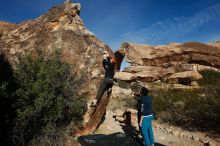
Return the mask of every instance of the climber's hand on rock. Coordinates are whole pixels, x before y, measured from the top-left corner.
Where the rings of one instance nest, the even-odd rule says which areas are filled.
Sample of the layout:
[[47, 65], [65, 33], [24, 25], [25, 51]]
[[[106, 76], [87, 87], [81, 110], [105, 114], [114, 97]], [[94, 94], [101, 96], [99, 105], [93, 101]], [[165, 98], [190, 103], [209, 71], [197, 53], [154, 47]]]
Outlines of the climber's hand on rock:
[[103, 56], [104, 59], [107, 59], [107, 55], [105, 53]]
[[97, 105], [97, 99], [96, 99], [93, 101], [94, 105]]
[[105, 58], [109, 57], [109, 55], [107, 51], [104, 51], [104, 53], [103, 57]]

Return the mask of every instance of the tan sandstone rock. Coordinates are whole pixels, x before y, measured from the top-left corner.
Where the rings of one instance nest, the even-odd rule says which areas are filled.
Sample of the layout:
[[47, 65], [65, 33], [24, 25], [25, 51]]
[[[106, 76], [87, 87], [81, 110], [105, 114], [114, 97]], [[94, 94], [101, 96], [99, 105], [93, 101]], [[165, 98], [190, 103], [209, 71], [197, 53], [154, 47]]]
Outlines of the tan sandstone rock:
[[135, 78], [134, 74], [125, 72], [116, 72], [114, 76], [114, 79], [120, 80], [129, 81], [133, 80]]
[[130, 89], [125, 89], [117, 86], [113, 86], [112, 88], [112, 92], [111, 96], [116, 98], [117, 97], [128, 97], [132, 95], [132, 90]]
[[122, 54], [124, 54], [129, 61], [130, 63], [135, 64], [141, 65], [158, 66], [163, 66], [165, 63], [172, 66], [172, 62], [193, 63], [199, 64], [202, 65], [206, 65], [216, 67], [220, 67], [220, 50], [217, 45], [208, 45], [196, 42], [187, 42], [189, 43], [177, 44], [170, 44], [166, 45], [152, 46], [140, 44], [124, 43], [118, 51]]
[[165, 76], [170, 75], [175, 72], [174, 71], [172, 68], [167, 68], [151, 66], [139, 66], [135, 65], [137, 66], [130, 66], [126, 68], [125, 68], [124, 72], [134, 73], [135, 79], [138, 80], [144, 81], [146, 82], [150, 82], [160, 80]]
[[195, 86], [196, 82], [192, 83], [190, 82], [195, 81], [200, 79], [203, 77], [197, 72], [200, 71], [207, 70], [220, 71], [220, 42], [216, 42], [207, 44], [196, 42], [188, 42], [181, 44], [177, 43], [173, 43], [166, 45], [151, 46], [149, 45], [129, 43], [123, 43], [120, 48], [116, 53], [117, 58], [119, 63], [125, 58], [127, 62], [128, 62], [132, 65], [126, 68], [125, 68], [124, 72], [133, 73], [136, 81], [137, 80], [144, 82], [156, 82], [161, 81], [166, 83], [188, 85]]
[[[80, 4], [71, 3], [67, 1], [63, 4], [52, 8], [48, 12], [41, 16], [33, 20], [26, 21], [19, 24], [13, 24], [4, 22], [0, 22], [0, 53], [4, 53], [7, 58], [15, 70], [16, 68], [17, 58], [18, 54], [23, 54], [27, 52], [32, 52], [30, 53], [35, 54], [36, 49], [42, 49], [49, 53], [50, 52], [57, 49], [62, 51], [62, 56], [61, 60], [68, 63], [72, 66], [72, 73], [75, 78], [81, 80], [81, 84], [78, 85], [81, 90], [80, 90], [78, 94], [88, 98], [88, 102], [92, 102], [95, 98], [96, 94], [102, 80], [101, 76], [103, 76], [104, 72], [102, 65], [102, 55], [103, 51], [107, 51], [112, 57], [114, 54], [110, 48], [101, 41], [91, 32], [84, 26], [83, 22], [79, 16], [80, 10]], [[105, 112], [106, 107], [108, 103], [108, 99], [110, 95], [108, 95], [105, 93], [101, 99], [99, 104], [96, 108], [88, 107], [87, 111], [84, 116], [84, 126], [80, 130], [78, 134], [82, 135], [87, 134], [94, 131], [99, 124]]]
[[189, 82], [197, 80], [202, 78], [201, 74], [199, 72], [195, 71], [184, 71], [186, 72], [181, 72], [172, 74], [168, 79], [167, 82], [170, 83], [174, 84], [183, 83], [183, 84], [185, 83], [189, 83]]

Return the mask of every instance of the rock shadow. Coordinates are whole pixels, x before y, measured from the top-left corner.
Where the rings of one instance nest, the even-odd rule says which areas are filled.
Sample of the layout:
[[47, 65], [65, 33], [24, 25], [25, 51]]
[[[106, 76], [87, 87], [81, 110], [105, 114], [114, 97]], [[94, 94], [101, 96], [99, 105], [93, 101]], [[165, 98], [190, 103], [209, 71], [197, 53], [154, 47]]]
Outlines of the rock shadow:
[[[115, 120], [119, 122], [120, 123], [121, 123], [122, 130], [124, 131], [125, 135], [131, 138], [140, 146], [144, 146], [144, 145], [143, 141], [141, 137], [141, 132], [140, 134], [139, 130], [137, 130], [135, 126], [132, 125], [131, 118], [131, 113], [130, 111], [126, 111], [123, 115], [124, 120], [122, 121], [117, 119], [116, 116], [114, 116]], [[155, 146], [166, 146], [164, 145], [159, 143], [155, 143]]]
[[[78, 137], [78, 142], [79, 142], [81, 146], [144, 146], [144, 145], [139, 143], [129, 136], [126, 135], [122, 133], [118, 132], [119, 133], [115, 133], [108, 135], [100, 134], [90, 135]], [[155, 143], [155, 146], [165, 146], [165, 145], [157, 143]]]
[[123, 116], [124, 120], [120, 120], [116, 118], [118, 117], [114, 116], [115, 120], [119, 122], [121, 127], [125, 134], [126, 135], [132, 138], [136, 141], [141, 144], [142, 142], [141, 138], [140, 137], [140, 132], [136, 129], [137, 128], [133, 126], [131, 122], [131, 112], [129, 111], [127, 111], [123, 114], [122, 118]]
[[13, 72], [12, 68], [10, 64], [6, 58], [5, 55], [1, 54], [0, 55], [0, 120], [1, 118], [0, 123], [0, 145], [8, 145], [8, 146], [12, 145], [12, 144], [10, 136], [13, 125], [13, 120], [16, 116], [16, 112], [14, 108], [13, 107], [14, 101], [13, 94], [16, 89], [17, 84], [16, 86], [13, 76]]
[[126, 134], [120, 133], [114, 133], [109, 135], [99, 134], [83, 136], [79, 137], [78, 140], [81, 145], [82, 146], [140, 146], [139, 144], [130, 137], [125, 135]]

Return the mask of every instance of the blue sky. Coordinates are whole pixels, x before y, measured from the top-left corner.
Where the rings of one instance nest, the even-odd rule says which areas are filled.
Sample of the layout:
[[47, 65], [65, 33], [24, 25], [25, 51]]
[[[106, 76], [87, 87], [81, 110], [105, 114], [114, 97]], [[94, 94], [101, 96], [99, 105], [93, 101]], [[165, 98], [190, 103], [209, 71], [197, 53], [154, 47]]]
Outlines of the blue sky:
[[[74, 0], [74, 2], [80, 2], [82, 7], [81, 10], [81, 16], [87, 28], [91, 31], [114, 50], [117, 50], [122, 42], [129, 42], [149, 44], [155, 45], [158, 44], [166, 44], [170, 42], [176, 42], [197, 41], [201, 42], [218, 41], [220, 40], [220, 0]], [[0, 20], [18, 23], [28, 19], [33, 19], [48, 11], [48, 9], [55, 5], [62, 3], [64, 0], [0, 0]]]

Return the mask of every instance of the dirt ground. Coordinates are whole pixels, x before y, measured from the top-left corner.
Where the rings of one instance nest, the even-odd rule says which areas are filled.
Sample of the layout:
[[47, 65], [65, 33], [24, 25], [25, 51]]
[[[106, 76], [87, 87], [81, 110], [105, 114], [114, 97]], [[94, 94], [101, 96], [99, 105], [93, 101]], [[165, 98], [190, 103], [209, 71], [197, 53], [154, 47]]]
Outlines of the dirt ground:
[[[177, 127], [172, 126], [168, 124], [165, 124], [154, 121], [153, 124], [153, 128], [156, 146], [218, 146], [220, 145], [220, 141], [215, 141], [209, 138], [205, 133], [197, 132], [192, 132], [183, 130]], [[111, 137], [112, 134], [121, 133], [131, 138], [130, 141], [132, 144], [135, 140], [136, 144], [134, 145], [138, 145], [141, 146], [141, 137], [137, 129], [136, 130], [134, 126], [129, 127], [129, 125], [127, 124], [121, 123], [115, 120], [114, 115], [114, 113], [110, 111], [107, 111], [104, 122], [101, 124], [94, 134], [94, 135], [98, 135], [107, 136], [102, 138], [105, 139], [106, 144], [109, 135]], [[118, 145], [130, 146], [122, 143]], [[127, 132], [130, 127], [131, 132]], [[114, 146], [117, 146], [117, 143], [115, 143]], [[118, 139], [112, 139], [114, 141]]]

